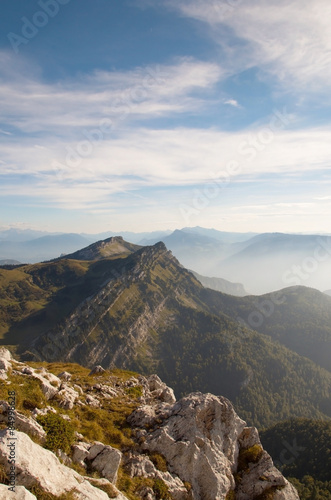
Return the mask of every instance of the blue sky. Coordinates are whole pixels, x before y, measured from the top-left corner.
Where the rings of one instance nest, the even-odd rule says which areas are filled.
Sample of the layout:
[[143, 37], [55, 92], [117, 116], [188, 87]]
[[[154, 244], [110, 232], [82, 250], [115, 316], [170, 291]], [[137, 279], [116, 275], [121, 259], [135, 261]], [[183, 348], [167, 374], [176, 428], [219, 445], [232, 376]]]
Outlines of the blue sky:
[[16, 227], [68, 232], [139, 231], [170, 229], [197, 225], [230, 231], [330, 232], [331, 198], [330, 184], [331, 130], [331, 36], [329, 26], [331, 4], [325, 0], [148, 0], [2, 0], [0, 10], [0, 110], [0, 228]]

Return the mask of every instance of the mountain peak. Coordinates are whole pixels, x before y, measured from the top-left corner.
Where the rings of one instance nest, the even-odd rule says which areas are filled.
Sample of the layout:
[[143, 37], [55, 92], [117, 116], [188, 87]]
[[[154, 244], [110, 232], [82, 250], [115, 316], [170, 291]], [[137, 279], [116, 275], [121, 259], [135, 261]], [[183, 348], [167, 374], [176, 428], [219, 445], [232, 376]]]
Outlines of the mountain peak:
[[62, 258], [76, 260], [100, 260], [111, 257], [115, 258], [127, 256], [142, 248], [141, 246], [130, 243], [125, 241], [122, 236], [112, 236], [112, 237], [102, 240], [92, 244], [78, 251], [68, 255], [63, 256]]

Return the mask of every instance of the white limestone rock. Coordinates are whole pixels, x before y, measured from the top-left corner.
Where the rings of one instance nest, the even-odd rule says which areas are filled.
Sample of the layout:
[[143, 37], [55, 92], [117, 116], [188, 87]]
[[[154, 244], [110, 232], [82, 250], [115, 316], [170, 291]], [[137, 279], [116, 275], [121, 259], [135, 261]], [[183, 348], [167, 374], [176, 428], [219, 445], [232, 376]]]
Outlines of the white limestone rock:
[[8, 485], [0, 484], [0, 500], [11, 500], [9, 499], [18, 500], [36, 500], [36, 497], [24, 487], [22, 486], [15, 486], [15, 491], [12, 491], [8, 490]]
[[86, 397], [86, 401], [85, 399], [86, 404], [92, 407], [96, 408], [100, 407], [100, 401], [95, 397], [89, 394]]
[[99, 487], [105, 486], [109, 488], [112, 492], [110, 497], [114, 500], [128, 500], [117, 488], [106, 479], [104, 478], [92, 478], [87, 476], [83, 477], [88, 481], [94, 486]]
[[89, 443], [81, 442], [78, 443], [72, 446], [72, 458], [73, 462], [78, 464], [84, 467], [86, 467], [85, 459], [88, 457], [90, 445]]
[[89, 376], [96, 374], [101, 374], [105, 372], [105, 368], [104, 370], [103, 367], [99, 365], [96, 366], [90, 371]]
[[[187, 490], [180, 478], [177, 476], [168, 472], [158, 470], [149, 458], [145, 455], [133, 454], [129, 454], [125, 461], [125, 471], [132, 477], [142, 477], [162, 480], [169, 489], [169, 493], [174, 500], [185, 500], [189, 499]], [[151, 492], [144, 492], [148, 496]]]
[[5, 360], [10, 361], [13, 359], [10, 351], [4, 347], [0, 347], [0, 358]]
[[[15, 446], [16, 454], [16, 478], [17, 484], [29, 488], [35, 485], [39, 485], [45, 492], [58, 496], [75, 489], [77, 491], [76, 495], [79, 500], [108, 500], [108, 495], [99, 489], [94, 487], [75, 471], [60, 463], [55, 454], [34, 443], [26, 434], [19, 432], [15, 432]], [[8, 471], [10, 466], [8, 463], [10, 449], [7, 445], [11, 438], [9, 431], [0, 431], [0, 462]]]
[[[48, 372], [43, 368], [39, 370], [39, 371], [28, 366], [25, 366], [20, 370], [23, 375], [29, 376], [40, 381], [41, 383], [41, 389], [47, 400], [52, 399], [58, 391], [58, 387], [60, 382], [60, 380], [56, 377]], [[55, 379], [52, 378], [55, 377]]]
[[[103, 445], [103, 447], [100, 452], [95, 455], [96, 447], [94, 447], [93, 452], [91, 448], [87, 459], [92, 460], [91, 463], [92, 468], [100, 473], [103, 477], [107, 479], [112, 483], [116, 484], [118, 474], [118, 470], [121, 462], [122, 457], [122, 453], [118, 450], [107, 445]], [[91, 456], [96, 457], [92, 459]]]
[[7, 359], [3, 358], [0, 357], [0, 369], [5, 371], [6, 372], [11, 368], [11, 364]]
[[94, 470], [98, 471], [101, 475], [112, 483], [116, 483], [119, 468], [122, 458], [122, 453], [118, 450], [108, 445], [106, 445], [100, 442], [88, 443], [80, 442], [72, 447], [73, 453], [72, 458], [74, 462], [86, 467], [87, 463]]
[[161, 426], [148, 434], [143, 447], [151, 451], [155, 451], [164, 455], [169, 465], [169, 470], [179, 476], [181, 480], [189, 482], [192, 486], [194, 499], [213, 500], [217, 498], [225, 498], [230, 489], [235, 487], [234, 479], [232, 473], [235, 468], [239, 447], [237, 441], [245, 426], [245, 422], [240, 419], [234, 411], [230, 402], [226, 399], [208, 394], [194, 393], [176, 403], [172, 408], [171, 416], [163, 422]]
[[[44, 443], [46, 439], [46, 434], [44, 430], [41, 425], [40, 425], [32, 418], [27, 417], [19, 412], [15, 411], [15, 428], [20, 431], [28, 434], [40, 440], [41, 443]], [[9, 406], [6, 401], [0, 401], [0, 422], [4, 422], [7, 423], [8, 419], [8, 414]]]
[[63, 382], [60, 389], [57, 393], [56, 398], [59, 402], [59, 404], [62, 408], [67, 409], [71, 409], [73, 408], [76, 401], [79, 397], [79, 393], [67, 384]]
[[70, 381], [70, 380], [72, 376], [71, 374], [65, 371], [61, 372], [58, 376], [59, 379], [66, 381]]

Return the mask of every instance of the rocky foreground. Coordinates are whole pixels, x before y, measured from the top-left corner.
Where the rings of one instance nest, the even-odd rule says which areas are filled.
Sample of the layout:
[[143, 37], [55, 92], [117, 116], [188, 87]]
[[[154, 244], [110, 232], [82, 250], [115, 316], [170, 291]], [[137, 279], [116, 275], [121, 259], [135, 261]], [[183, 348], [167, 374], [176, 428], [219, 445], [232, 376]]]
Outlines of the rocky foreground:
[[[96, 366], [87, 377], [79, 379], [70, 373], [70, 368], [56, 375], [43, 366], [31, 366], [14, 360], [8, 350], [1, 348], [0, 353], [1, 398], [0, 409], [0, 499], [64, 499], [100, 500], [114, 499], [177, 500], [236, 500], [298, 500], [297, 492], [275, 467], [268, 453], [263, 450], [257, 430], [248, 426], [238, 417], [228, 399], [210, 394], [194, 393], [176, 402], [173, 391], [156, 376], [135, 376], [119, 377]], [[54, 449], [54, 437], [60, 425], [49, 427], [44, 423], [52, 413], [69, 425], [77, 407], [93, 426], [93, 411], [96, 421], [112, 401], [122, 399], [132, 410], [126, 418], [125, 431], [130, 438], [117, 446], [91, 439], [76, 431], [68, 449]], [[33, 404], [33, 399], [15, 402], [15, 394], [24, 384], [36, 393], [40, 390], [41, 398]], [[20, 409], [15, 409], [13, 422], [13, 408], [16, 404]]]

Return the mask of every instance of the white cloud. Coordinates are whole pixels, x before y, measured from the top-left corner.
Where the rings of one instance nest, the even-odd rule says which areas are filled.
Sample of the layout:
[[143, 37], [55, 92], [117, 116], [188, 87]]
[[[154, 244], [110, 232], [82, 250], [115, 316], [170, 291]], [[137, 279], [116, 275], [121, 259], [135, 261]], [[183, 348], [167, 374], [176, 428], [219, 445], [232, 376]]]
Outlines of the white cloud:
[[223, 101], [225, 105], [226, 104], [232, 106], [236, 108], [241, 108], [241, 107], [237, 100], [233, 99], [228, 99]]
[[[251, 0], [231, 2], [221, 2], [217, 0], [178, 0], [168, 3], [185, 15], [207, 23], [211, 27], [210, 33], [223, 48], [224, 53], [228, 55], [228, 65], [242, 69], [256, 66], [261, 68], [288, 87], [303, 88], [308, 91], [317, 90], [330, 87], [331, 75], [331, 33], [329, 23], [331, 15], [331, 3], [327, 0]], [[225, 31], [224, 26], [232, 31]], [[234, 35], [238, 40], [234, 43]]]
[[55, 83], [47, 83], [29, 73], [22, 74], [22, 68], [26, 68], [25, 63], [13, 69], [12, 61], [6, 53], [0, 53], [0, 60], [4, 65], [4, 75], [0, 83], [0, 103], [2, 114], [7, 125], [13, 127], [26, 134], [56, 135], [58, 137], [66, 137], [81, 134], [82, 129], [98, 128], [104, 119], [118, 123], [129, 119], [150, 119], [158, 117], [201, 110], [205, 107], [208, 97], [200, 95], [201, 91], [208, 93], [224, 75], [218, 64], [199, 61], [189, 58], [180, 58], [172, 64], [160, 66], [149, 66], [125, 72], [114, 72], [96, 71], [90, 75], [81, 76], [80, 80], [68, 80]]
[[[213, 130], [179, 128], [174, 130], [151, 130], [144, 128], [133, 130], [122, 130], [120, 134], [91, 146], [91, 154], [85, 157], [77, 155], [71, 158], [71, 163], [66, 160], [67, 151], [77, 151], [79, 143], [72, 141], [39, 141], [38, 148], [27, 137], [2, 146], [2, 155], [6, 163], [1, 168], [1, 184], [0, 191], [2, 196], [18, 196], [34, 198], [42, 203], [75, 208], [95, 209], [114, 202], [120, 203], [119, 196], [123, 195], [127, 204], [127, 196], [144, 196], [144, 190], [148, 189], [151, 197], [160, 189], [177, 188], [188, 190], [223, 182], [273, 183], [272, 176], [277, 175], [278, 181], [295, 183], [308, 176], [313, 176], [319, 183], [322, 176], [328, 181], [329, 175], [331, 146], [329, 142], [331, 127], [281, 131], [268, 134], [268, 126], [239, 132], [223, 132]], [[147, 202], [140, 198], [140, 203]]]

